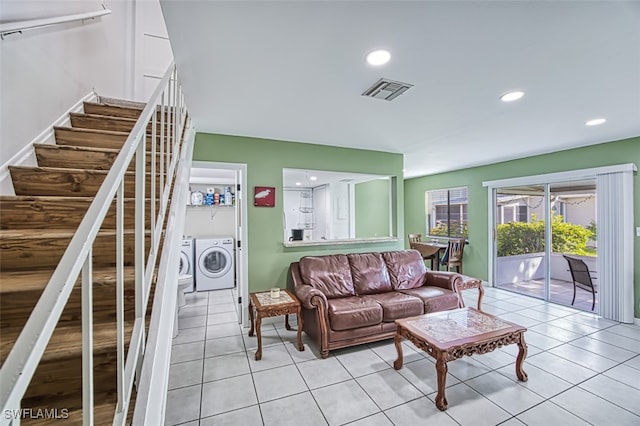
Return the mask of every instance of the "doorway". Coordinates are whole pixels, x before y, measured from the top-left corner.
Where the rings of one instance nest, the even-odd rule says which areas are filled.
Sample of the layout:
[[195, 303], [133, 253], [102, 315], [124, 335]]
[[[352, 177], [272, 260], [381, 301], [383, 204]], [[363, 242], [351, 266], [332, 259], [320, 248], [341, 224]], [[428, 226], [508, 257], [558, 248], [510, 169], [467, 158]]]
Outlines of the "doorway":
[[228, 199], [212, 206], [192, 207], [200, 216], [204, 215], [207, 219], [202, 225], [191, 223], [184, 229], [197, 238], [200, 236], [214, 234], [224, 234], [233, 238], [235, 284], [231, 289], [234, 298], [237, 302], [237, 310], [238, 322], [244, 327], [249, 327], [249, 320], [245, 314], [248, 309], [248, 263], [246, 246], [248, 238], [247, 215], [245, 199], [245, 184], [247, 180], [247, 164], [198, 161], [192, 161], [191, 189], [202, 189], [206, 192], [208, 188], [213, 188], [214, 193], [224, 193]]

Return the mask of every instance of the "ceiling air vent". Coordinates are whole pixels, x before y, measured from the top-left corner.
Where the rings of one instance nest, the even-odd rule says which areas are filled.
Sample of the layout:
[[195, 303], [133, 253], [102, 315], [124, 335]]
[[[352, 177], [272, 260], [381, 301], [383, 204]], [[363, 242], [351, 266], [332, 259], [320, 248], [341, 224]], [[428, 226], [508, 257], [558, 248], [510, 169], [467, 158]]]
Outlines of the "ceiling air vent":
[[414, 85], [382, 78], [381, 78], [362, 94], [364, 96], [390, 101], [401, 95]]

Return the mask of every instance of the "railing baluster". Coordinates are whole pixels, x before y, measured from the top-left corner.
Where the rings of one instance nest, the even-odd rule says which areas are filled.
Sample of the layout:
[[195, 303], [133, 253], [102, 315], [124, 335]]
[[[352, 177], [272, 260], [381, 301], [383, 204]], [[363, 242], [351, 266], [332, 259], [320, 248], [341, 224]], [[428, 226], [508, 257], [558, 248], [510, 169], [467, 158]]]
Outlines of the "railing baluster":
[[116, 411], [121, 412], [124, 410], [125, 402], [127, 395], [125, 395], [125, 379], [124, 375], [125, 361], [124, 344], [125, 346], [124, 333], [124, 179], [120, 183], [116, 198], [116, 315], [117, 337], [117, 394], [118, 398]]
[[92, 249], [90, 249], [85, 260], [82, 271], [82, 288], [81, 292], [82, 304], [82, 363], [83, 421], [83, 425], [88, 426], [93, 426], [94, 422], [94, 382], [93, 359], [93, 296], [92, 287], [93, 283], [92, 278]]
[[[145, 193], [146, 175], [145, 171], [146, 155], [146, 143], [139, 143], [136, 152], [135, 189], [135, 260], [135, 315], [136, 319], [144, 319], [145, 315], [146, 294], [145, 283]], [[144, 326], [142, 332], [143, 340], [137, 371], [139, 375], [141, 366], [142, 354], [144, 351]], [[144, 138], [144, 130], [141, 137]]]
[[[167, 154], [168, 152], [167, 161], [166, 176], [169, 177], [170, 173], [170, 166], [173, 156], [172, 142], [173, 136], [171, 129], [172, 120], [173, 112], [173, 92], [172, 88], [173, 84], [173, 72], [172, 75], [167, 88], [167, 122], [166, 124], [167, 128], [166, 132]], [[163, 194], [165, 194], [166, 184], [163, 187]]]
[[173, 137], [172, 142], [172, 159], [178, 151], [177, 128], [176, 124], [177, 114], [177, 107], [178, 91], [176, 69], [174, 68], [173, 88], [172, 117], [172, 133]]
[[152, 141], [151, 148], [151, 162], [150, 173], [151, 179], [150, 200], [151, 204], [150, 209], [150, 219], [151, 241], [151, 248], [156, 247], [156, 238], [155, 234], [156, 222], [156, 206], [155, 202], [156, 192], [156, 144], [155, 140], [156, 134], [157, 119], [156, 114], [153, 114], [151, 122], [152, 127], [151, 136]]
[[[165, 115], [165, 97], [166, 89], [162, 91], [161, 100], [161, 116], [160, 139], [159, 143], [161, 152], [161, 162], [159, 184], [160, 182], [160, 188], [163, 188], [163, 180], [166, 170], [167, 170], [165, 161], [168, 156], [168, 152], [166, 152], [165, 145], [165, 122], [166, 124]], [[162, 189], [160, 189], [159, 194], [161, 200], [161, 204], [164, 204], [164, 200], [162, 197]]]

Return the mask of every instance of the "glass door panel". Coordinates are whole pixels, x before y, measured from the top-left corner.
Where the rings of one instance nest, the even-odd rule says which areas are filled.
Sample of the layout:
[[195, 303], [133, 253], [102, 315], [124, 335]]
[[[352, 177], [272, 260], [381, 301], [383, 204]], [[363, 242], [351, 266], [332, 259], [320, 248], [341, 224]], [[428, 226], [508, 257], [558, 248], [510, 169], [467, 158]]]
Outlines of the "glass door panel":
[[[597, 280], [594, 273], [597, 259], [596, 232], [596, 189], [595, 180], [585, 180], [550, 184], [550, 209], [552, 217], [552, 247], [550, 255], [550, 301], [588, 311], [597, 311], [597, 296], [592, 290], [597, 290]], [[574, 275], [576, 281], [574, 298]]]
[[496, 262], [495, 285], [500, 288], [538, 298], [546, 299], [547, 295], [546, 284], [545, 234], [546, 228], [545, 221], [547, 209], [545, 191], [545, 185], [528, 185], [518, 187], [500, 188], [496, 189], [495, 204], [496, 253], [497, 257]]

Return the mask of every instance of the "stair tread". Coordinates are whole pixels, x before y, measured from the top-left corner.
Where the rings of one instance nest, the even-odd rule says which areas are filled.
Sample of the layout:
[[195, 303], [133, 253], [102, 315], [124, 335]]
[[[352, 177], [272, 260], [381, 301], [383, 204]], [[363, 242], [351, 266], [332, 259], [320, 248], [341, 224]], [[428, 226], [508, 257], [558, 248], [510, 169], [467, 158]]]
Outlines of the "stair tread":
[[[36, 291], [44, 289], [53, 273], [53, 269], [39, 269], [41, 270], [21, 271], [6, 271], [0, 272], [0, 294], [5, 294], [22, 292], [27, 291]], [[95, 285], [101, 285], [116, 282], [115, 272], [116, 273], [115, 267], [107, 266], [97, 266], [93, 268], [93, 281]], [[135, 268], [132, 266], [124, 266], [123, 271], [124, 278], [125, 280], [134, 278]]]
[[118, 136], [128, 136], [129, 132], [116, 131], [108, 130], [102, 130], [87, 128], [81, 128], [65, 126], [54, 126], [54, 130], [61, 130], [80, 133], [83, 132], [97, 134], [104, 134]]
[[[48, 172], [67, 173], [88, 173], [106, 175], [108, 174], [110, 170], [83, 169], [79, 168], [66, 168], [50, 167], [28, 166], [8, 166], [9, 169], [18, 171], [21, 170], [25, 171], [29, 170], [36, 171]], [[133, 171], [128, 171], [124, 174], [133, 176], [136, 173]], [[150, 175], [150, 171], [145, 171], [146, 176]]]
[[42, 196], [20, 195], [0, 195], [0, 202], [11, 202], [18, 201], [22, 202], [39, 201], [68, 201], [75, 200], [73, 201], [82, 200], [91, 201], [95, 198], [86, 196], [84, 197], [58, 196]]
[[102, 148], [83, 146], [60, 145], [52, 144], [34, 144], [34, 149], [50, 149], [54, 150], [77, 151], [84, 151], [106, 153], [118, 153], [119, 151], [118, 149]]
[[[27, 240], [35, 239], [64, 238], [72, 238], [77, 229], [66, 229], [49, 229], [45, 230], [39, 229], [10, 229], [0, 230], [0, 236], [3, 240], [12, 239], [18, 239], [18, 238]], [[111, 236], [116, 235], [116, 230], [99, 230], [97, 236]], [[132, 235], [135, 231], [132, 229], [124, 229], [123, 234], [128, 235]], [[151, 231], [146, 231], [144, 234], [149, 235]]]
[[[33, 144], [34, 148], [39, 149], [47, 149], [69, 151], [85, 151], [89, 152], [110, 153], [118, 153], [121, 151], [118, 149], [106, 148], [102, 148], [87, 146], [62, 145], [52, 144]], [[151, 151], [146, 151], [146, 155], [151, 155]], [[160, 156], [160, 152], [156, 151], [156, 155]]]
[[113, 103], [103, 102], [93, 102], [85, 101], [83, 104], [86, 113], [87, 105], [90, 109], [91, 107], [102, 108], [108, 108], [112, 109], [116, 111], [118, 110], [130, 112], [133, 112], [139, 115], [143, 111], [144, 107], [140, 107], [125, 105], [121, 105]]
[[79, 113], [69, 113], [70, 116], [81, 117], [93, 118], [102, 119], [107, 119], [117, 121], [127, 122], [134, 123], [138, 120], [137, 119], [127, 118], [114, 116], [102, 115], [95, 114]]
[[113, 98], [104, 96], [100, 96], [96, 99], [98, 103], [107, 105], [112, 106], [120, 106], [127, 107], [135, 109], [143, 110], [147, 103], [121, 99], [119, 98]]
[[[82, 352], [82, 327], [72, 324], [58, 324], [50, 340], [41, 361], [53, 362], [60, 360], [81, 356]], [[114, 321], [108, 321], [109, 322], [94, 323], [93, 334], [93, 351], [94, 355], [101, 353], [112, 353], [116, 346], [115, 331], [118, 324]], [[22, 328], [18, 329], [4, 329], [2, 336], [0, 350], [4, 357], [13, 346]], [[133, 321], [124, 321], [125, 338], [128, 343], [133, 327]]]
[[[85, 196], [85, 197], [80, 196], [76, 197], [68, 196], [42, 196], [20, 195], [0, 195], [0, 203], [5, 202], [9, 202], [18, 201], [22, 202], [37, 201], [44, 201], [42, 202], [51, 201], [77, 201], [81, 200], [89, 202], [93, 201], [94, 197]], [[136, 199], [133, 197], [125, 197], [124, 200], [127, 201], [132, 201]], [[150, 197], [146, 197], [146, 201], [150, 201]]]

